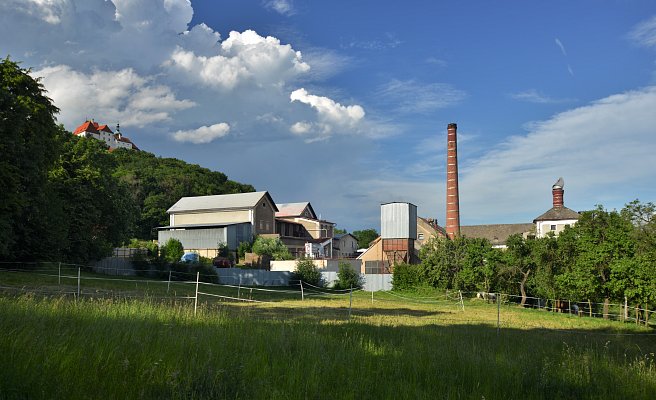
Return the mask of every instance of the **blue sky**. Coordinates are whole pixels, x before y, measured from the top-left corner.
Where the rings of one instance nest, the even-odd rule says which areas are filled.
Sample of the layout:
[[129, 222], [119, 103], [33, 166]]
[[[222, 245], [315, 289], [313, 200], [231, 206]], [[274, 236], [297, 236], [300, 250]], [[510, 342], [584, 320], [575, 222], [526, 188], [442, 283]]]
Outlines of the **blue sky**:
[[551, 186], [561, 175], [565, 181], [565, 206], [582, 211], [599, 204], [618, 209], [633, 199], [656, 202], [656, 3], [650, 0], [582, 1], [414, 1], [410, 2], [275, 0], [206, 1], [166, 0], [6, 0], [0, 3], [0, 53], [21, 61], [41, 79], [61, 112], [58, 118], [70, 131], [90, 116], [113, 127], [119, 121], [123, 132], [143, 149], [165, 157], [174, 157], [226, 173], [231, 178], [270, 192], [277, 203], [310, 201], [322, 217], [350, 230], [379, 226], [379, 204], [395, 200], [416, 203], [420, 215], [445, 220], [446, 125], [457, 122], [459, 139], [461, 219], [463, 224], [528, 222], [551, 207]]

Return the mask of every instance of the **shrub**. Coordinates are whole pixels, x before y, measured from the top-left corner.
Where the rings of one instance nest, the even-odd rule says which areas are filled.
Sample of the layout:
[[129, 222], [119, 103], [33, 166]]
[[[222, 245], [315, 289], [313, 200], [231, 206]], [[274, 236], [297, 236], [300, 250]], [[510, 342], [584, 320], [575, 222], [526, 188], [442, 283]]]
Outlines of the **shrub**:
[[338, 268], [339, 268], [337, 276], [338, 276], [338, 280], [335, 284], [335, 289], [341, 289], [360, 288], [363, 284], [361, 275], [353, 269], [349, 263], [341, 261], [343, 262], [339, 262]]
[[301, 259], [296, 262], [295, 274], [295, 278], [309, 284], [317, 286], [321, 286], [321, 273], [312, 260], [306, 259]]
[[269, 257], [273, 260], [289, 260], [293, 258], [291, 254], [287, 248], [278, 237], [272, 238], [266, 238], [258, 236], [252, 246], [252, 251], [257, 254], [261, 256]]
[[251, 252], [252, 250], [252, 242], [248, 241], [242, 241], [244, 242], [240, 242], [237, 251], [237, 255], [239, 260], [243, 260], [245, 258], [245, 254]]
[[421, 285], [422, 281], [422, 270], [420, 265], [404, 264], [396, 264], [393, 270], [392, 285], [394, 290], [401, 290], [414, 289]]
[[161, 257], [167, 261], [173, 263], [178, 262], [184, 253], [184, 249], [182, 244], [179, 240], [174, 238], [170, 238], [161, 248]]

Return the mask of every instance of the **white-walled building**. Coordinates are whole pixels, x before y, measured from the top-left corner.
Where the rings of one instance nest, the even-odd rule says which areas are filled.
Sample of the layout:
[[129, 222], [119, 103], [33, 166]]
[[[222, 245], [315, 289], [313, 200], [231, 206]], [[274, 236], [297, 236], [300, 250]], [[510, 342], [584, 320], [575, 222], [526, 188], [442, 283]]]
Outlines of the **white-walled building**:
[[137, 146], [132, 143], [130, 139], [122, 135], [118, 123], [117, 126], [116, 134], [106, 125], [102, 125], [92, 120], [86, 120], [83, 124], [76, 128], [73, 134], [82, 137], [91, 137], [103, 142], [112, 150], [118, 148], [124, 148], [138, 150]]
[[545, 213], [534, 219], [533, 223], [535, 224], [537, 238], [543, 237], [552, 232], [557, 235], [568, 226], [572, 226], [578, 221], [580, 217], [579, 213], [564, 206], [564, 183], [563, 178], [560, 178], [552, 187], [553, 207]]

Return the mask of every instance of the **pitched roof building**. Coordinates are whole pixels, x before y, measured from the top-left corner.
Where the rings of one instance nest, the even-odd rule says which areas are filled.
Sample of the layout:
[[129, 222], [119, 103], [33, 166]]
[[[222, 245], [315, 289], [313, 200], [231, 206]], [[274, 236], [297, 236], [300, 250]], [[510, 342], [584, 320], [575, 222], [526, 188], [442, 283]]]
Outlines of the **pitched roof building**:
[[124, 148], [136, 150], [139, 150], [137, 146], [128, 138], [121, 134], [119, 123], [117, 125], [115, 134], [106, 124], [101, 125], [93, 120], [87, 120], [73, 131], [73, 134], [80, 137], [91, 137], [103, 142], [112, 150], [119, 148]]
[[553, 207], [533, 220], [536, 230], [536, 237], [545, 237], [550, 231], [557, 235], [568, 226], [571, 226], [577, 222], [580, 217], [579, 213], [564, 206], [564, 182], [562, 176], [552, 187]]

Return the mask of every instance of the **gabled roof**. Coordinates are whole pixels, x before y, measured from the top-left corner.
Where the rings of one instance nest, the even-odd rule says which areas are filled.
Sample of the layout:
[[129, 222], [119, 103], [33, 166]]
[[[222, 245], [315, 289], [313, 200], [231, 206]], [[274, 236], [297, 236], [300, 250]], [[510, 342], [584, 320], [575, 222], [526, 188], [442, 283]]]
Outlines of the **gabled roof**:
[[317, 220], [317, 216], [309, 202], [299, 202], [297, 203], [287, 203], [277, 204], [278, 210], [280, 211], [276, 212], [276, 217], [300, 217], [307, 208], [313, 218]]
[[170, 214], [179, 212], [194, 211], [218, 210], [227, 209], [239, 209], [252, 208], [258, 205], [265, 196], [273, 206], [275, 212], [278, 210], [274, 202], [269, 193], [265, 191], [255, 192], [232, 194], [203, 196], [187, 197], [183, 197], [170, 208], [166, 212]]
[[91, 121], [85, 121], [85, 122], [76, 128], [72, 134], [77, 135], [83, 132], [87, 132], [96, 133], [98, 132], [96, 125], [98, 124], [95, 124]]
[[553, 207], [543, 214], [533, 220], [533, 223], [540, 221], [549, 221], [572, 220], [577, 220], [581, 217], [579, 213], [566, 207]]
[[94, 123], [94, 125], [98, 131], [103, 131], [109, 133], [113, 133], [113, 132], [106, 124], [102, 125], [97, 124], [99, 123]]
[[342, 240], [340, 239], [346, 236], [350, 236], [354, 238], [357, 242], [357, 238], [350, 233], [346, 233], [342, 234], [337, 234], [332, 237], [337, 240]]
[[489, 240], [494, 245], [504, 245], [511, 234], [524, 234], [534, 232], [534, 224], [530, 223], [519, 223], [517, 224], [501, 224], [481, 225], [461, 226], [461, 235], [470, 238], [483, 238]]

